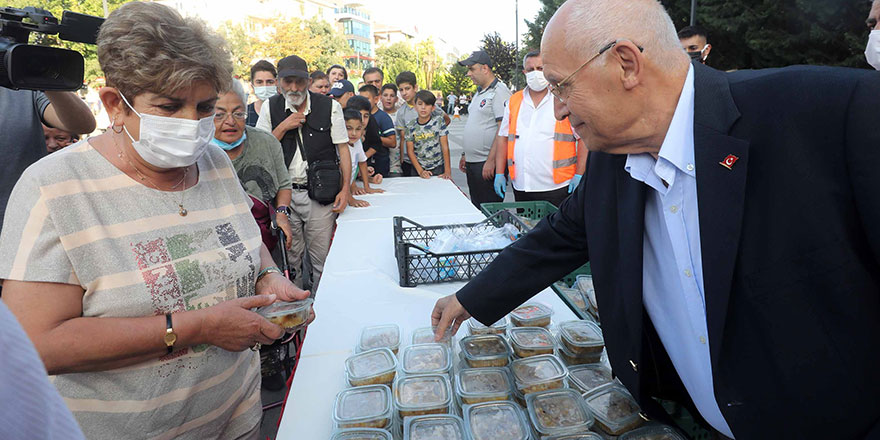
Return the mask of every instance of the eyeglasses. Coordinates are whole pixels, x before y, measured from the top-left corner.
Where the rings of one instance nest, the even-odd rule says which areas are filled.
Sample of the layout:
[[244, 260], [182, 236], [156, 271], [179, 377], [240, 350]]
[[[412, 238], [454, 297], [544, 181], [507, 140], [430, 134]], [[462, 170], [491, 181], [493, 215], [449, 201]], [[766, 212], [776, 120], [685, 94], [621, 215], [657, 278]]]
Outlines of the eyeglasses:
[[[246, 120], [247, 117], [247, 113], [243, 111], [240, 111], [231, 113], [231, 115], [235, 120], [242, 121]], [[217, 112], [214, 116], [215, 122], [221, 122], [225, 121], [229, 114], [224, 112]]]
[[[566, 88], [571, 84], [567, 84], [572, 80], [574, 76], [591, 62], [612, 48], [621, 41], [625, 41], [621, 39], [622, 40], [616, 40], [608, 44], [600, 49], [597, 54], [596, 54], [585, 62], [577, 69], [565, 78], [557, 83], [556, 85], [551, 84], [547, 85], [550, 91], [560, 102], [565, 103]], [[644, 52], [643, 47], [636, 45], [640, 52]]]

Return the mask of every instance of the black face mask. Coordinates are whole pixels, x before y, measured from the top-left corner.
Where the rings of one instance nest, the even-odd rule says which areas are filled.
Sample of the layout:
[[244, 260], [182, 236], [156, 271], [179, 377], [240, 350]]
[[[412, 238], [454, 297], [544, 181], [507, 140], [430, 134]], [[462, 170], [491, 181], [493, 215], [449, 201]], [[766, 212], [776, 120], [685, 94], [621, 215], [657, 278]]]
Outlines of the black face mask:
[[702, 62], [702, 52], [700, 51], [694, 51], [692, 52], [688, 51], [687, 53], [693, 61], [694, 60], [698, 60]]

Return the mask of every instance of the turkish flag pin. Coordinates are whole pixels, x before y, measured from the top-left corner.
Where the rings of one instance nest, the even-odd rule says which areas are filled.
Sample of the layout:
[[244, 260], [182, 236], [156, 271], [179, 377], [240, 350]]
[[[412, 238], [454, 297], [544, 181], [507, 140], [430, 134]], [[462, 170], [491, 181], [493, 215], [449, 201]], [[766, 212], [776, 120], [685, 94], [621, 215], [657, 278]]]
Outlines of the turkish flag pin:
[[732, 169], [732, 166], [737, 162], [739, 158], [737, 156], [730, 154], [722, 161], [718, 163], [728, 169]]

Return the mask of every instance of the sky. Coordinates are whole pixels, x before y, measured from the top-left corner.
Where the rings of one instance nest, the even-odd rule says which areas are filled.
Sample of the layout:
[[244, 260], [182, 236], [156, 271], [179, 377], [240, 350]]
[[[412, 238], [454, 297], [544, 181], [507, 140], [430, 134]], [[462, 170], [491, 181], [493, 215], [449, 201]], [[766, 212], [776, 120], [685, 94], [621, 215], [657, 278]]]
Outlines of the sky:
[[[497, 31], [505, 41], [514, 42], [516, 24], [515, 5], [517, 0], [359, 0], [370, 10], [372, 21], [390, 25], [415, 24], [421, 33], [439, 36], [458, 49], [462, 55], [477, 49], [484, 34]], [[527, 31], [525, 19], [533, 20], [541, 6], [540, 0], [518, 0], [520, 22], [519, 27], [520, 43], [522, 34]]]

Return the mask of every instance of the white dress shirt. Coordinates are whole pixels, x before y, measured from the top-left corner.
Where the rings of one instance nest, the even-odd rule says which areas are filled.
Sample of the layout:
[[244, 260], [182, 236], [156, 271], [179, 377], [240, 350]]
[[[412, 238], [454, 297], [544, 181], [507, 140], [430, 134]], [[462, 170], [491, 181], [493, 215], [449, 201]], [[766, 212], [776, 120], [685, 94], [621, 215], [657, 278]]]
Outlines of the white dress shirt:
[[[514, 157], [516, 172], [512, 183], [515, 190], [527, 192], [541, 192], [554, 190], [568, 186], [569, 181], [556, 184], [553, 177], [554, 145], [554, 136], [556, 123], [551, 92], [547, 92], [536, 108], [530, 94], [530, 89], [525, 88], [523, 99], [517, 118], [516, 129], [517, 138], [514, 151]], [[507, 139], [509, 132], [510, 108], [507, 104], [497, 135]], [[506, 143], [504, 151], [495, 153], [506, 155]]]
[[686, 389], [703, 418], [719, 432], [733, 439], [733, 435], [721, 412], [714, 392], [706, 316], [699, 223], [696, 172], [694, 156], [694, 70], [690, 66], [673, 118], [656, 160], [649, 154], [628, 155], [625, 168], [631, 177], [650, 186], [646, 199], [643, 253], [643, 297], [644, 305], [667, 352]]

